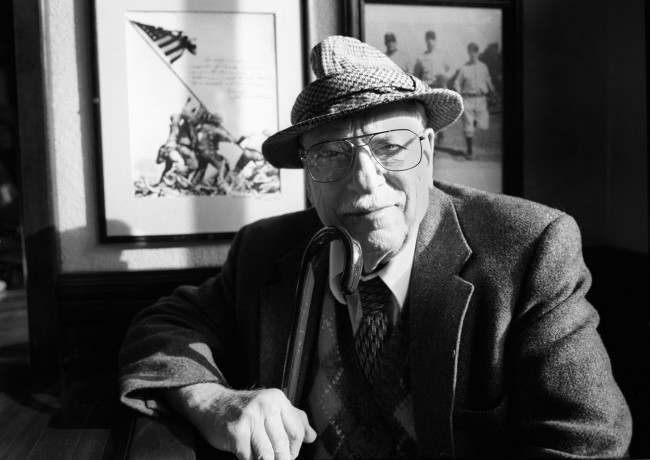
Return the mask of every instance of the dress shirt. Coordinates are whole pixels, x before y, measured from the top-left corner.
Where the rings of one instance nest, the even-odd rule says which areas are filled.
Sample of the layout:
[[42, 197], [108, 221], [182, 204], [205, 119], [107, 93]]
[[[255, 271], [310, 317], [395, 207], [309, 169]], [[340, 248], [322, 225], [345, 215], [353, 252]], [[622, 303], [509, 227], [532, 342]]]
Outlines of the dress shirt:
[[[413, 261], [417, 234], [413, 234], [409, 238], [403, 248], [384, 265], [381, 269], [367, 275], [362, 275], [361, 280], [365, 281], [379, 276], [392, 293], [392, 305], [388, 306], [387, 313], [393, 325], [406, 300]], [[354, 334], [356, 333], [362, 313], [355, 304], [348, 305], [340, 287], [340, 277], [344, 268], [344, 255], [341, 241], [335, 241], [330, 244], [329, 271], [329, 284], [331, 293], [338, 302], [347, 306]]]

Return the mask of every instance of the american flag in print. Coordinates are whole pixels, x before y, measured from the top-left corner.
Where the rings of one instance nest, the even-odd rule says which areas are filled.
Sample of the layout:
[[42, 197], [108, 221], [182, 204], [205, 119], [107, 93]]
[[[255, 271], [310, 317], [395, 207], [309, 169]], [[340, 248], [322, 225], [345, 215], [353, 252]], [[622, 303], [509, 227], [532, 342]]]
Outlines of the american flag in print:
[[145, 33], [150, 40], [161, 50], [167, 59], [172, 64], [181, 57], [186, 50], [193, 54], [196, 54], [196, 44], [180, 31], [171, 31], [163, 28], [134, 21], [129, 21], [134, 25]]

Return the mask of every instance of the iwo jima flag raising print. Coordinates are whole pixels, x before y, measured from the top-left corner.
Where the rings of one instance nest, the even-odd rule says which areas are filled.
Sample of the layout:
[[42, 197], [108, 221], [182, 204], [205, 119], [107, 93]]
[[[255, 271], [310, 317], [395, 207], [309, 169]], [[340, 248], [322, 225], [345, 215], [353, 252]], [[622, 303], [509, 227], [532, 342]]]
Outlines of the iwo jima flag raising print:
[[269, 132], [234, 135], [226, 128], [223, 115], [211, 112], [181, 75], [188, 66], [184, 64], [177, 70], [174, 65], [187, 51], [196, 57], [197, 43], [180, 30], [170, 30], [166, 28], [133, 20], [129, 21], [150, 47], [191, 95], [177, 113], [170, 114], [169, 134], [166, 141], [162, 139], [156, 156], [152, 154], [151, 161], [163, 167], [155, 178], [144, 174], [136, 175], [134, 183], [136, 197], [160, 197], [186, 195], [200, 196], [273, 194], [280, 191], [280, 172], [268, 164], [261, 155], [261, 144]]
[[100, 131], [99, 170], [102, 239], [108, 242], [212, 237], [217, 234], [231, 234], [253, 221], [305, 208], [304, 179], [302, 170], [274, 169], [261, 156], [261, 144], [271, 134], [289, 125], [290, 109], [304, 82], [298, 69], [303, 67], [300, 34], [299, 0], [226, 0], [215, 2], [200, 0], [144, 0], [133, 2], [95, 2], [98, 119]]

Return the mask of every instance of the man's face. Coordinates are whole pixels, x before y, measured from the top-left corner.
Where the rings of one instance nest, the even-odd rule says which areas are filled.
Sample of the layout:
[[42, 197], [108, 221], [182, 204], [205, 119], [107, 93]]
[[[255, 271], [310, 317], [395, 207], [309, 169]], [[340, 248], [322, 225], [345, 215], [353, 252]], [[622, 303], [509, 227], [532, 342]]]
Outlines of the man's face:
[[469, 56], [469, 60], [472, 62], [476, 62], [478, 60], [478, 56], [479, 54], [478, 50], [473, 49], [469, 49], [468, 52]]
[[434, 38], [426, 38], [426, 41], [427, 49], [431, 51], [435, 49], [436, 43], [436, 39]]
[[[315, 182], [308, 174], [308, 192], [322, 222], [326, 225], [342, 225], [361, 243], [364, 257], [364, 270], [368, 272], [374, 270], [378, 264], [388, 260], [402, 248], [408, 237], [416, 235], [420, 223], [428, 207], [429, 191], [433, 184], [432, 167], [434, 134], [431, 128], [424, 128], [424, 108], [416, 102], [390, 104], [362, 112], [353, 117], [335, 121], [307, 132], [301, 137], [301, 145], [306, 148], [323, 141], [334, 140], [397, 129], [407, 129], [426, 137], [422, 141], [422, 159], [416, 167], [405, 171], [387, 171], [371, 156], [366, 147], [357, 147], [352, 166], [347, 175], [338, 181], [326, 183]], [[356, 146], [359, 140], [352, 139]]]
[[386, 40], [385, 43], [386, 48], [389, 53], [392, 53], [396, 51], [397, 49], [397, 44], [395, 40]]

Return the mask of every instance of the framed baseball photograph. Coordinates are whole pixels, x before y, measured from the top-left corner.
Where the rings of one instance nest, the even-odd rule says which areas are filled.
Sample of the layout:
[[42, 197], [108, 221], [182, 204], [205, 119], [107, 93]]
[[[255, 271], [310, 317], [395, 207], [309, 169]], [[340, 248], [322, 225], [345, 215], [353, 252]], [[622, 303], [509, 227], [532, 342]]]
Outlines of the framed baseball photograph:
[[521, 194], [520, 147], [520, 102], [519, 61], [515, 43], [517, 8], [515, 0], [475, 1], [414, 1], [408, 2], [372, 1], [359, 1], [357, 15], [349, 15], [359, 20], [358, 33], [361, 39], [383, 51], [403, 70], [414, 75], [431, 87], [453, 89], [462, 95], [464, 110], [460, 119], [435, 135], [434, 178], [499, 193], [503, 192], [516, 195]]
[[99, 144], [99, 171], [102, 241], [159, 241], [230, 236], [244, 225], [258, 219], [305, 208], [303, 174], [298, 170], [278, 170], [265, 161], [261, 153], [261, 144], [270, 135], [289, 124], [291, 104], [304, 85], [303, 74], [294, 70], [303, 68], [301, 0], [121, 0], [95, 2], [95, 15]]

